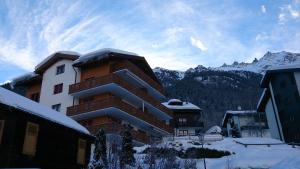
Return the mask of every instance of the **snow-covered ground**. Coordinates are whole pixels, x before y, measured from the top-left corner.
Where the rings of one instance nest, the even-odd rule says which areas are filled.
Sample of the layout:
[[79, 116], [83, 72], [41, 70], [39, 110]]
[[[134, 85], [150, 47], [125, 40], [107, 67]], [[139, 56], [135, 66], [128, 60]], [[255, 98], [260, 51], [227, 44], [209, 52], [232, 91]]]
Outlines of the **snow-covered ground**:
[[[209, 149], [224, 150], [228, 151], [232, 153], [232, 155], [220, 158], [210, 159], [206, 159], [207, 169], [220, 169], [235, 168], [250, 169], [256, 168], [289, 169], [293, 169], [300, 168], [300, 148], [298, 147], [293, 148], [291, 145], [284, 144], [278, 140], [273, 139], [269, 138], [225, 138], [222, 140], [213, 142], [205, 143], [204, 147]], [[186, 149], [190, 147], [201, 147], [201, 145], [194, 145], [195, 140], [183, 139], [176, 139], [173, 141], [166, 141], [158, 145], [160, 147], [173, 147], [178, 150], [182, 150]], [[203, 160], [199, 159], [197, 161], [197, 168], [203, 168]], [[143, 146], [145, 147], [136, 148], [137, 151], [140, 152], [148, 146]], [[246, 147], [242, 144], [261, 144], [259, 145], [249, 145]]]

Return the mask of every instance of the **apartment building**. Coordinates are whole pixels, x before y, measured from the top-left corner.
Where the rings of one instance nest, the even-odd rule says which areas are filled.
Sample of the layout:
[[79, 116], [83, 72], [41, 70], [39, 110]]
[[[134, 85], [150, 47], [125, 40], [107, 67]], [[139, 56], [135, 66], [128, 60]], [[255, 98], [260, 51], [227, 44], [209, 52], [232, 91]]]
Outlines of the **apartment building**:
[[14, 79], [11, 85], [11, 89], [18, 93], [67, 115], [79, 122], [89, 129], [90, 133], [95, 133], [98, 129], [103, 128], [109, 135], [108, 139], [119, 142], [120, 136], [124, 124], [129, 124], [133, 127], [132, 134], [136, 143], [145, 143], [149, 142], [150, 137], [161, 137], [174, 132], [168, 124], [172, 118], [172, 112], [160, 103], [165, 99], [162, 86], [154, 74], [144, 57], [139, 56], [136, 54], [114, 49], [102, 49], [97, 51], [83, 55], [72, 52], [57, 52], [51, 55], [37, 65], [33, 73]]
[[300, 143], [300, 126], [299, 128], [300, 120], [300, 67], [299, 63], [294, 65], [286, 66], [281, 66], [277, 67], [267, 70], [261, 82], [261, 86], [264, 90], [262, 94], [257, 107], [257, 111], [266, 113], [267, 118], [272, 138], [279, 139], [287, 143]]

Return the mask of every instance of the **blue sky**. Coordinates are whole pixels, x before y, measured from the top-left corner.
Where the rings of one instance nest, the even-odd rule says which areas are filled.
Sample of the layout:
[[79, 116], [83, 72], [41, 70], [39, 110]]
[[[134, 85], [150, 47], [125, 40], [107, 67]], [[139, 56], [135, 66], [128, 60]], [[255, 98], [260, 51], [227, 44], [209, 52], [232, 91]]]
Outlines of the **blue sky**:
[[240, 61], [251, 62], [255, 57], [260, 58], [268, 51], [275, 52], [284, 50], [292, 52], [300, 52], [300, 0], [281, 1], [273, 0], [205, 0], [125, 0], [77, 1], [73, 0], [57, 1], [53, 0], [41, 1], [43, 0], [29, 1], [0, 0], [0, 83], [24, 73], [34, 70], [34, 66], [53, 52], [61, 50], [70, 50], [84, 54], [102, 48], [115, 48], [134, 52], [145, 57], [153, 68], [158, 66], [170, 69], [181, 70], [200, 65], [215, 67], [225, 63], [230, 64], [234, 61]]

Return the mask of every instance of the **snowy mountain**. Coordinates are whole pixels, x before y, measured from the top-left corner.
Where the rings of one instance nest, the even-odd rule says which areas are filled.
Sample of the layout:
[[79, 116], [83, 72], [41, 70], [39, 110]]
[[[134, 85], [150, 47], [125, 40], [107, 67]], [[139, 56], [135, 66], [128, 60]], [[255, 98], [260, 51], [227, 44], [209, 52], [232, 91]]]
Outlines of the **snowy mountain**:
[[259, 73], [264, 73], [266, 69], [277, 66], [281, 66], [295, 64], [299, 64], [300, 62], [300, 53], [294, 53], [282, 51], [282, 52], [273, 53], [269, 52], [266, 53], [263, 57], [258, 60], [256, 59], [251, 63], [246, 63], [242, 62], [242, 63], [235, 62], [231, 65], [228, 65], [224, 64], [224, 65], [220, 67], [214, 68], [216, 70], [224, 70], [222, 71], [236, 70], [249, 71]]
[[153, 69], [156, 75], [159, 77], [167, 78], [168, 77], [174, 79], [179, 79], [179, 80], [183, 79], [186, 73], [191, 73], [205, 71], [211, 70], [220, 71], [235, 71], [237, 72], [242, 71], [246, 71], [263, 74], [266, 70], [273, 67], [289, 65], [298, 64], [300, 64], [300, 53], [294, 53], [282, 51], [282, 52], [273, 53], [269, 52], [266, 53], [262, 58], [258, 59], [255, 58], [252, 63], [248, 63], [242, 62], [240, 63], [236, 62], [232, 63], [234, 64], [228, 65], [224, 63], [222, 66], [218, 67], [205, 67], [202, 65], [198, 65], [197, 67], [193, 68], [189, 68], [188, 70], [184, 71], [169, 70], [164, 68], [156, 67], [158, 68]]
[[298, 64], [300, 61], [300, 54], [287, 52], [283, 52], [275, 53], [267, 52], [263, 57], [258, 60], [256, 59], [251, 63], [240, 63], [236, 62], [231, 65], [225, 65], [215, 68], [205, 67], [201, 65], [194, 68], [191, 68], [185, 71], [170, 70], [162, 68], [155, 68], [154, 72], [165, 88], [166, 94], [168, 98], [176, 98], [188, 101], [204, 109], [207, 114], [207, 120], [205, 128], [214, 125], [220, 125], [222, 118], [226, 110], [235, 110], [239, 105], [244, 109], [255, 109], [262, 90], [259, 86], [260, 81], [265, 70], [274, 66]]

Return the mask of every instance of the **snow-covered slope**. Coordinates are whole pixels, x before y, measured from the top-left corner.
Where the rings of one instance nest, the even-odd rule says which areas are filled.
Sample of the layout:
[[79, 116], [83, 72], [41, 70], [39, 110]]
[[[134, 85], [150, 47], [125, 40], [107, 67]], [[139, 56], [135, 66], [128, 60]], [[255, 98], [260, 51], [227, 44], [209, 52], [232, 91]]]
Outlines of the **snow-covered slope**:
[[169, 70], [167, 69], [156, 67], [158, 68], [153, 69], [156, 75], [160, 76], [164, 76], [165, 79], [166, 77], [167, 76], [172, 77], [172, 76], [178, 79], [179, 80], [183, 79], [186, 73], [192, 73], [206, 71], [210, 70], [221, 71], [248, 71], [262, 74], [268, 69], [273, 68], [271, 67], [284, 66], [289, 65], [300, 64], [300, 53], [294, 53], [282, 51], [282, 52], [273, 53], [271, 52], [267, 52], [263, 57], [259, 59], [255, 59], [252, 63], [248, 63], [242, 62], [241, 63], [235, 62], [233, 64], [229, 65], [225, 64], [219, 67], [205, 67], [202, 65], [198, 65], [197, 67], [193, 68], [189, 68], [188, 70], [184, 71]]
[[300, 62], [300, 53], [294, 53], [282, 51], [282, 52], [273, 53], [269, 52], [266, 53], [263, 57], [258, 60], [256, 59], [251, 63], [246, 63], [242, 62], [242, 63], [235, 62], [231, 65], [227, 65], [225, 63], [222, 67], [213, 68], [217, 70], [222, 70], [226, 71], [235, 70], [249, 71], [259, 73], [264, 73], [266, 69], [272, 68], [273, 67], [289, 65], [294, 64], [299, 64]]
[[[283, 143], [281, 141], [269, 138], [258, 138], [255, 137], [251, 138], [225, 138], [219, 141], [207, 142], [203, 146], [208, 149], [212, 149], [222, 151], [228, 151], [232, 153], [230, 156], [226, 156], [219, 158], [206, 158], [206, 164], [208, 169], [270, 169], [299, 169], [300, 161], [300, 150], [298, 146], [294, 147]], [[201, 144], [194, 144], [199, 142], [199, 140], [190, 139], [189, 137], [175, 137], [173, 141], [164, 141], [156, 146], [158, 147], [167, 148], [173, 148], [177, 150], [186, 150], [192, 147], [197, 148], [201, 148]], [[203, 159], [196, 159], [197, 163], [197, 169], [203, 169]], [[134, 148], [139, 153], [141, 152], [150, 145], [144, 145], [146, 146]], [[249, 145], [246, 147], [242, 144], [258, 144], [256, 145]], [[184, 159], [177, 158], [179, 161], [183, 161]]]

